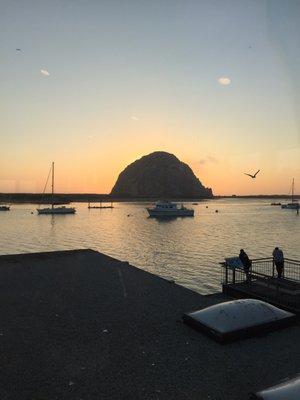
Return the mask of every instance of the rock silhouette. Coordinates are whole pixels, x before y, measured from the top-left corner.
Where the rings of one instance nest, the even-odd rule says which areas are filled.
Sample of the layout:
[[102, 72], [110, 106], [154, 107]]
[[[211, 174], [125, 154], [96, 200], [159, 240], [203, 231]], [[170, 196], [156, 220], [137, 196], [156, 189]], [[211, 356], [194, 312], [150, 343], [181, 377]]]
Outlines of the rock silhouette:
[[208, 198], [212, 197], [212, 189], [204, 187], [188, 165], [180, 161], [175, 155], [166, 152], [158, 151], [141, 158], [128, 165], [120, 174], [111, 192], [111, 196], [122, 198], [142, 197], [155, 198]]

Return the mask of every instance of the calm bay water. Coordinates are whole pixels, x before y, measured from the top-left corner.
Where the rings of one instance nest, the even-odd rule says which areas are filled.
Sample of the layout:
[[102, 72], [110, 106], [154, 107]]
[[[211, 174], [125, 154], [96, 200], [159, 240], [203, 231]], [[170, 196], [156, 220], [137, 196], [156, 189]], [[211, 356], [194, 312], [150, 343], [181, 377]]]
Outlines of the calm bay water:
[[270, 205], [271, 200], [222, 199], [200, 202], [196, 205], [187, 204], [195, 209], [195, 217], [160, 221], [149, 218], [145, 208], [150, 203], [116, 203], [114, 209], [88, 209], [86, 204], [74, 204], [78, 212], [74, 215], [59, 215], [53, 216], [37, 215], [35, 205], [12, 205], [10, 212], [0, 212], [0, 254], [10, 254], [84, 248], [91, 248], [122, 260], [126, 260], [135, 266], [169, 279], [173, 279], [180, 284], [202, 293], [211, 293], [220, 289], [221, 272], [218, 263], [226, 257], [238, 255], [240, 248], [244, 248], [251, 258], [268, 257], [276, 245], [282, 247], [286, 257], [300, 259], [300, 217], [293, 210], [283, 210], [279, 207]]

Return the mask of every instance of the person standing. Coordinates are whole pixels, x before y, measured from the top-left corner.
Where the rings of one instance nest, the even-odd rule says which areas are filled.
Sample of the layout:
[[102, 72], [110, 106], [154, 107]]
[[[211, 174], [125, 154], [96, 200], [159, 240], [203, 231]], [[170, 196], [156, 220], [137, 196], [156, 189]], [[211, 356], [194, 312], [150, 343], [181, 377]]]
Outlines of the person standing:
[[277, 273], [278, 278], [281, 278], [283, 274], [284, 270], [284, 257], [283, 252], [280, 248], [276, 247], [275, 248], [273, 251], [273, 262], [274, 262], [276, 267]]
[[250, 272], [251, 264], [252, 264], [247, 254], [244, 250], [245, 249], [241, 249], [240, 252], [239, 257], [244, 267], [244, 269], [246, 276], [247, 282], [250, 282]]

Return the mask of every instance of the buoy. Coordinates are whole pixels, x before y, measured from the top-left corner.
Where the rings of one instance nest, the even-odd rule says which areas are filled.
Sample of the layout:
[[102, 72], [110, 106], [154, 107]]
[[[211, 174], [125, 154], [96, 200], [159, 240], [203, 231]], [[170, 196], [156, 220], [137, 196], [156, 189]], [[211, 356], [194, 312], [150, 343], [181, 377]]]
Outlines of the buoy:
[[218, 213], [218, 210], [215, 210], [216, 213]]

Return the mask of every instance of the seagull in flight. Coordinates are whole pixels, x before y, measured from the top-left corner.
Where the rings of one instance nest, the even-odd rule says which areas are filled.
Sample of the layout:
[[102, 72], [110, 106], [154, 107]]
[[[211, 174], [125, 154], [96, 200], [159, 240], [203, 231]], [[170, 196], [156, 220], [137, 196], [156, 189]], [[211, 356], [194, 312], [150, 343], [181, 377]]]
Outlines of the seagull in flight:
[[256, 178], [256, 176], [260, 171], [259, 169], [255, 174], [251, 175], [253, 174], [243, 173], [246, 175], [254, 179]]
[[16, 51], [23, 51], [19, 48], [16, 48]]

